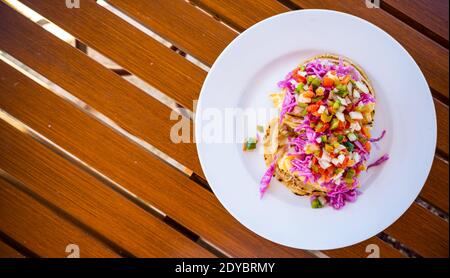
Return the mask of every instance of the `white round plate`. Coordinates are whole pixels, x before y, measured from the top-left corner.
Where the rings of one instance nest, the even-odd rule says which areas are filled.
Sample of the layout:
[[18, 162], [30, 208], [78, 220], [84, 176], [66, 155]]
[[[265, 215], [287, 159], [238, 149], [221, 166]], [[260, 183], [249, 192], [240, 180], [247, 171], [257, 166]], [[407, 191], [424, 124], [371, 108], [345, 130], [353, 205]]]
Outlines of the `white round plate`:
[[[383, 30], [360, 18], [343, 13], [326, 10], [302, 10], [281, 14], [262, 21], [239, 35], [223, 52], [210, 70], [202, 89], [195, 118], [198, 153], [203, 170], [210, 185], [223, 206], [242, 224], [257, 234], [276, 243], [301, 249], [320, 250], [339, 248], [358, 243], [379, 233], [395, 222], [409, 207], [419, 194], [430, 170], [433, 159], [436, 141], [436, 121], [433, 101], [426, 81], [417, 64], [402, 46]], [[370, 163], [386, 152], [391, 158], [382, 165], [373, 168], [361, 175], [362, 193], [356, 202], [348, 204], [341, 210], [331, 208], [311, 209], [309, 198], [294, 195], [279, 182], [273, 178], [269, 189], [263, 198], [259, 198], [259, 182], [266, 169], [261, 151], [243, 152], [241, 143], [206, 142], [201, 140], [207, 126], [211, 128], [210, 113], [203, 113], [210, 108], [214, 109], [272, 107], [268, 94], [279, 90], [276, 83], [305, 59], [321, 53], [332, 53], [346, 56], [362, 66], [372, 83], [377, 99], [373, 136], [378, 136], [383, 129], [387, 130], [386, 136], [372, 150]]]

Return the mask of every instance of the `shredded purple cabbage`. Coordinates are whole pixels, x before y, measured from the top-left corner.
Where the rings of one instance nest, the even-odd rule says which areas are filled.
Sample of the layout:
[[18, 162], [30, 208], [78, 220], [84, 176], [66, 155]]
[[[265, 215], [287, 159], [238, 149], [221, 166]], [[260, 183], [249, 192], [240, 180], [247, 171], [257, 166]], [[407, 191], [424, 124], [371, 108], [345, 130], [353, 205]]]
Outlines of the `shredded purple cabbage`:
[[342, 57], [339, 57], [339, 63], [338, 67], [336, 71], [339, 77], [340, 76], [344, 76], [350, 74], [353, 80], [359, 81], [360, 80], [360, 76], [357, 70], [352, 66], [351, 65], [345, 66], [344, 65]]
[[361, 194], [357, 189], [353, 187], [349, 187], [345, 184], [339, 184], [341, 185], [337, 185], [327, 192], [327, 200], [329, 203], [333, 208], [338, 210], [345, 206], [346, 202], [355, 202], [359, 194], [360, 195]]
[[305, 181], [304, 182], [306, 183], [310, 181], [315, 182], [316, 179], [314, 175], [309, 167], [309, 163], [311, 162], [313, 156], [311, 155], [305, 155], [304, 153], [303, 158], [296, 158], [291, 161], [292, 167], [290, 170], [292, 172], [296, 172], [301, 176], [305, 177]]
[[286, 90], [284, 99], [282, 105], [280, 113], [280, 123], [281, 123], [283, 119], [285, 114], [288, 113], [292, 112], [292, 111], [297, 104], [294, 94], [292, 93], [288, 90]]
[[260, 182], [260, 198], [262, 198], [268, 188], [273, 175], [275, 170], [275, 168], [277, 161], [278, 156], [276, 155], [274, 158], [274, 159], [265, 173], [262, 178]]
[[371, 142], [377, 142], [383, 138], [386, 133], [386, 130], [383, 130], [381, 135], [377, 138], [374, 138], [368, 140]]
[[366, 170], [367, 170], [372, 167], [377, 166], [381, 164], [389, 159], [389, 155], [388, 154], [384, 154], [384, 155], [374, 162], [372, 164], [368, 165]]
[[358, 101], [358, 105], [360, 102], [363, 103], [365, 105], [371, 103], [375, 103], [375, 98], [369, 93], [365, 93], [361, 92], [360, 96], [360, 100]]
[[358, 148], [362, 153], [366, 154], [368, 153], [365, 149], [363, 145], [357, 140], [353, 142]]

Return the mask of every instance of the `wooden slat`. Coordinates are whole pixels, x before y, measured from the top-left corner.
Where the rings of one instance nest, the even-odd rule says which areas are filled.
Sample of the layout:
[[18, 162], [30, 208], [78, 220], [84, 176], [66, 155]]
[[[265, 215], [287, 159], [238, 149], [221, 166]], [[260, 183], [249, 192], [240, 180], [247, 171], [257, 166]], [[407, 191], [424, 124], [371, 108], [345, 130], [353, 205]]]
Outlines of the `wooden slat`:
[[207, 65], [212, 65], [216, 58], [221, 52], [235, 37], [237, 33], [198, 9], [184, 0], [154, 0], [150, 1], [142, 0], [133, 1], [119, 0], [108, 0], [108, 2], [150, 28], [150, 29], [171, 42], [183, 51], [192, 55]]
[[449, 110], [448, 106], [444, 105], [441, 101], [434, 99], [434, 103], [436, 112], [437, 124], [437, 148], [442, 154], [446, 156], [448, 161], [449, 149]]
[[5, 243], [1, 241], [0, 242], [0, 258], [24, 258], [24, 256], [10, 246]]
[[202, 70], [171, 50], [145, 34], [97, 4], [92, 0], [83, 1], [83, 5], [76, 9], [67, 9], [64, 1], [42, 1], [24, 0], [23, 3], [73, 35], [84, 43], [110, 58], [127, 70], [173, 98], [185, 107], [193, 109], [193, 100], [197, 98], [199, 92], [206, 73]]
[[48, 208], [26, 194], [0, 178], [0, 230], [7, 234], [15, 240], [25, 246], [40, 257], [65, 257], [69, 254], [65, 253], [67, 244], [77, 244], [80, 248], [80, 257], [90, 258], [91, 257], [119, 257], [119, 255], [113, 251], [103, 243], [94, 238], [83, 230], [71, 223], [61, 218]]
[[[399, 0], [382, 0], [382, 8], [388, 5], [388, 6], [405, 15], [414, 21], [440, 36], [448, 43], [449, 37], [449, 32], [448, 28], [449, 22], [449, 0], [411, 0], [407, 1]], [[396, 12], [394, 15], [398, 16]]]
[[348, 247], [332, 250], [324, 251], [325, 254], [331, 257], [338, 258], [366, 258], [372, 254], [370, 248], [366, 251], [367, 247], [372, 244], [376, 245], [379, 249], [379, 254], [380, 258], [402, 258], [406, 256], [400, 252], [400, 251], [394, 248], [390, 245], [380, 239], [376, 237], [373, 237], [368, 240], [362, 242]]
[[[265, 240], [244, 228], [228, 213], [222, 207], [212, 193], [195, 183], [183, 174], [82, 112], [3, 63], [0, 63], [0, 107], [99, 171], [133, 192], [145, 201], [160, 209], [181, 224], [223, 250], [232, 256], [249, 257], [306, 257], [311, 255], [303, 251], [281, 246]], [[73, 75], [73, 83], [78, 82], [78, 77]], [[130, 215], [131, 221], [138, 221], [136, 217]], [[109, 203], [114, 201], [110, 198], [103, 197]]]
[[[171, 109], [161, 103], [97, 63], [81, 52], [76, 50], [0, 2], [0, 25], [9, 27], [0, 29], [0, 48], [21, 61], [57, 84], [99, 111], [111, 119], [120, 126], [131, 133], [146, 141], [197, 173], [198, 175], [203, 176], [194, 143], [173, 144], [170, 138], [170, 131], [175, 122], [170, 120]], [[78, 82], [73, 82], [75, 77]]]
[[449, 223], [445, 221], [437, 216], [433, 215], [426, 209], [414, 203], [407, 212], [395, 223], [385, 230], [385, 232], [391, 235], [424, 257], [449, 257]]
[[242, 0], [238, 1], [232, 0], [190, 0], [195, 4], [216, 15], [221, 19], [222, 19], [228, 24], [234, 27], [239, 31], [243, 31], [258, 22], [274, 15], [288, 11], [289, 9], [275, 0], [260, 0], [256, 1], [252, 0]]
[[448, 86], [449, 80], [449, 59], [448, 50], [438, 44], [407, 25], [381, 9], [370, 9], [366, 7], [365, 1], [353, 0], [343, 1], [325, 0], [321, 1], [307, 0], [291, 0], [302, 8], [327, 9], [335, 10], [348, 13], [362, 18], [378, 26], [390, 34], [403, 45], [419, 65], [427, 79], [431, 87], [448, 100], [449, 94]]
[[424, 200], [432, 204], [442, 210], [448, 213], [449, 205], [449, 171], [448, 162], [445, 162], [442, 158], [435, 157], [431, 170], [426, 183], [420, 195]]
[[0, 145], [0, 168], [14, 177], [38, 195], [52, 203], [118, 245], [131, 254], [142, 257], [180, 257], [211, 256], [211, 254], [152, 215], [135, 205], [94, 178], [76, 168], [66, 160], [52, 152], [26, 135], [0, 120], [0, 137], [3, 141]]

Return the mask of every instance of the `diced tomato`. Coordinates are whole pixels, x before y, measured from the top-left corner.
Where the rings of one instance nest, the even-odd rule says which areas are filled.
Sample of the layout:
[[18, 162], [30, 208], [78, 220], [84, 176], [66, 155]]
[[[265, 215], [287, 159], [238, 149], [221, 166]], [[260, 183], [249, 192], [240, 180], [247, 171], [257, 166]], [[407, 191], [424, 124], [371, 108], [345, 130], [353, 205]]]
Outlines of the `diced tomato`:
[[349, 121], [346, 121], [345, 124], [345, 129], [348, 129], [350, 126], [351, 125]]
[[298, 74], [298, 70], [300, 69], [297, 69], [292, 72], [292, 77], [299, 83], [307, 84], [306, 83], [306, 78], [303, 76]]
[[364, 146], [364, 147], [369, 153], [371, 150], [371, 143], [368, 141], [367, 141]]
[[326, 76], [323, 79], [323, 86], [328, 87], [330, 87], [334, 85], [334, 83], [333, 79], [330, 78]]
[[349, 159], [347, 155], [342, 163], [342, 167], [344, 168], [347, 167]]
[[311, 113], [314, 112], [315, 112], [319, 109], [319, 105], [315, 104], [312, 104], [307, 107], [307, 111]]

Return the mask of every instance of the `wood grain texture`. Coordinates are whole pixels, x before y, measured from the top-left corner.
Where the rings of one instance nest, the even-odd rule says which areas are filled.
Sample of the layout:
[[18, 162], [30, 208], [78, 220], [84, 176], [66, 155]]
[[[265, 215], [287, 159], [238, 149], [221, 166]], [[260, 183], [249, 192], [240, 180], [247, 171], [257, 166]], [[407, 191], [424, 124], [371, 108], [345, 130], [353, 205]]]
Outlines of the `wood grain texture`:
[[[65, 252], [67, 244], [77, 244], [80, 248], [80, 257], [87, 258], [97, 257], [100, 258], [105, 257], [112, 258], [120, 256], [104, 244], [94, 238], [83, 230], [59, 216], [48, 208], [7, 182], [0, 178], [0, 230], [7, 234], [15, 240], [25, 246], [40, 257], [50, 257], [63, 258], [69, 254]], [[0, 246], [0, 257], [8, 254], [2, 254], [3, 250]]]
[[[0, 61], [0, 92], [0, 107], [99, 171], [120, 184], [150, 204], [158, 208], [181, 224], [197, 234], [207, 241], [217, 246], [232, 256], [245, 257], [310, 257], [307, 252], [281, 246], [265, 240], [249, 231], [237, 222], [220, 204], [213, 194], [197, 184], [180, 172], [157, 158], [135, 144], [129, 141], [47, 90], [32, 81]], [[104, 198], [106, 205], [114, 200]], [[130, 220], [137, 221], [134, 215]], [[101, 198], [98, 194], [94, 197]]]
[[375, 245], [379, 248], [379, 252], [380, 258], [402, 258], [407, 257], [399, 251], [377, 237], [372, 237], [372, 238], [357, 244], [347, 247], [333, 250], [323, 251], [326, 255], [335, 258], [366, 258], [372, 254], [373, 250], [371, 248], [371, 244]]
[[0, 28], [0, 48], [30, 67], [108, 117], [124, 129], [151, 144], [201, 176], [203, 175], [194, 143], [173, 144], [170, 136], [171, 128], [177, 122], [170, 120], [171, 109], [94, 61], [81, 52], [68, 45], [0, 2], [0, 24], [8, 28]]
[[434, 99], [434, 103], [435, 107], [437, 123], [437, 143], [436, 147], [446, 158], [448, 161], [449, 149], [449, 110], [448, 106], [444, 105], [441, 101]]
[[431, 170], [425, 185], [423, 189], [420, 194], [420, 197], [447, 213], [449, 208], [449, 167], [448, 162], [440, 158], [435, 157]]
[[10, 246], [5, 243], [2, 241], [0, 241], [0, 258], [24, 258], [24, 256]]
[[184, 58], [113, 14], [91, 0], [87, 0], [77, 9], [67, 9], [64, 1], [44, 1], [24, 0], [23, 3], [73, 35], [81, 41], [114, 61], [127, 70], [171, 97], [186, 108], [193, 109], [193, 100], [197, 97], [206, 74], [203, 70], [191, 63]]
[[411, 0], [407, 1], [401, 0], [383, 0], [381, 4], [386, 4], [428, 29], [440, 36], [448, 42], [449, 38], [449, 31], [448, 27], [449, 23], [449, 0]]
[[431, 170], [419, 196], [429, 201], [433, 205], [439, 208], [448, 213], [449, 187], [448, 174], [449, 176], [448, 162], [446, 162], [439, 157], [435, 156], [433, 162]]
[[396, 222], [384, 231], [421, 255], [425, 257], [440, 257], [444, 258], [449, 256], [449, 223], [438, 217], [430, 214], [428, 210], [414, 203], [405, 214]]
[[195, 4], [214, 14], [228, 24], [234, 27], [239, 31], [242, 31], [250, 27], [256, 23], [267, 18], [277, 14], [289, 11], [289, 9], [275, 0], [260, 0], [256, 1], [252, 0], [242, 0], [238, 1], [232, 0], [190, 0]]
[[209, 257], [211, 254], [155, 217], [135, 205], [91, 176], [75, 167], [67, 161], [49, 150], [29, 137], [4, 122], [0, 120], [0, 137], [3, 141], [0, 145], [0, 168], [14, 177], [36, 194], [42, 197], [115, 243], [131, 254], [141, 257]]
[[442, 97], [448, 100], [449, 94], [448, 84], [449, 82], [449, 58], [448, 49], [446, 49], [388, 13], [381, 9], [370, 9], [366, 7], [364, 1], [354, 0], [341, 1], [327, 0], [320, 1], [308, 0], [291, 0], [300, 7], [306, 9], [330, 9], [348, 13], [362, 18], [376, 25], [391, 35], [404, 46], [419, 65], [431, 87], [437, 91]]
[[219, 22], [189, 3], [183, 0], [154, 0], [150, 1], [142, 0], [131, 1], [121, 0], [110, 0], [106, 1], [140, 22], [159, 35], [172, 43], [185, 52], [195, 57], [207, 65], [211, 66], [215, 60], [222, 51], [235, 37], [237, 33]]

